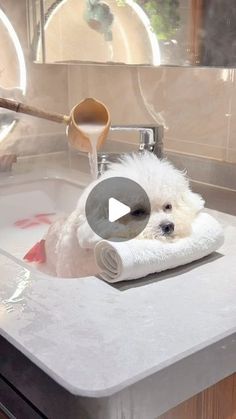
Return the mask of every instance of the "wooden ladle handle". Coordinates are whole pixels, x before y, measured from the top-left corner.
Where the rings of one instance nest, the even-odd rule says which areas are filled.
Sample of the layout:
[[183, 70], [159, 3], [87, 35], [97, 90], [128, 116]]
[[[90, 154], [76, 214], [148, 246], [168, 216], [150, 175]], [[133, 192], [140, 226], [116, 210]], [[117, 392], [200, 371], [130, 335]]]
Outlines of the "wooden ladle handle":
[[3, 98], [0, 98], [0, 107], [13, 111], [30, 115], [40, 118], [48, 120], [59, 123], [64, 123], [68, 124], [70, 120], [70, 116], [62, 115], [63, 114], [52, 113], [39, 109], [35, 107], [26, 105], [20, 102]]

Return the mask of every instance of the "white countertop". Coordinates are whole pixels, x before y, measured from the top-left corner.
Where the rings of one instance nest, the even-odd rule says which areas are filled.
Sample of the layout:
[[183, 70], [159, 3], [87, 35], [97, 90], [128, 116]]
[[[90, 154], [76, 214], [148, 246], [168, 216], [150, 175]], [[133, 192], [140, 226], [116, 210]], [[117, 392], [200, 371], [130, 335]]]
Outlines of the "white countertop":
[[[48, 278], [27, 269], [5, 255], [0, 256], [1, 273], [0, 282], [0, 318], [3, 336], [50, 376], [74, 395], [97, 397], [109, 396], [146, 377], [174, 364], [178, 361], [234, 333], [236, 329], [236, 266], [235, 262], [236, 246], [236, 218], [230, 215], [213, 212], [225, 224], [225, 243], [218, 253], [193, 264], [164, 273], [133, 282], [112, 286], [95, 277], [76, 279], [64, 279]], [[236, 367], [232, 365], [232, 373]]]
[[[235, 371], [236, 361], [236, 262], [236, 217], [222, 212], [210, 211], [225, 225], [225, 243], [217, 253], [202, 260], [186, 266], [142, 279], [118, 284], [112, 286], [95, 277], [72, 279], [51, 278], [32, 270], [0, 250], [0, 324], [3, 337], [60, 385], [80, 399], [86, 396], [99, 399], [100, 417], [96, 407], [89, 417], [99, 419], [141, 418], [147, 419], [155, 417]], [[218, 193], [213, 187], [209, 192], [207, 202], [211, 208], [220, 208], [236, 215], [235, 192], [225, 189]], [[102, 397], [112, 399], [113, 413], [107, 407], [107, 401], [102, 405]], [[82, 184], [88, 182], [89, 176], [82, 172], [81, 177]], [[203, 193], [208, 187], [202, 183], [198, 192]], [[94, 407], [90, 399], [85, 398], [90, 406]], [[45, 161], [45, 176], [49, 162]], [[62, 158], [60, 173], [64, 171]], [[78, 179], [78, 170], [73, 175]], [[21, 173], [21, 166], [16, 169]]]

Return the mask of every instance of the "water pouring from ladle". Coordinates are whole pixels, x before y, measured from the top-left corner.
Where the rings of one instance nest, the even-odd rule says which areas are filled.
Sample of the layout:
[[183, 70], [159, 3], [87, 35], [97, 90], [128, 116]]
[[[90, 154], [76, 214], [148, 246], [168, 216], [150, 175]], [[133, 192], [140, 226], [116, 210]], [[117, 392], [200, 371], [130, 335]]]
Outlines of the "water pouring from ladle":
[[69, 116], [56, 113], [52, 113], [30, 106], [24, 104], [20, 102], [4, 98], [0, 98], [0, 107], [13, 111], [26, 114], [59, 123], [65, 123], [67, 126], [67, 134], [70, 144], [77, 149], [84, 152], [94, 153], [94, 148], [99, 149], [106, 139], [110, 128], [110, 115], [108, 110], [105, 105], [101, 102], [92, 98], [87, 98], [72, 108]]

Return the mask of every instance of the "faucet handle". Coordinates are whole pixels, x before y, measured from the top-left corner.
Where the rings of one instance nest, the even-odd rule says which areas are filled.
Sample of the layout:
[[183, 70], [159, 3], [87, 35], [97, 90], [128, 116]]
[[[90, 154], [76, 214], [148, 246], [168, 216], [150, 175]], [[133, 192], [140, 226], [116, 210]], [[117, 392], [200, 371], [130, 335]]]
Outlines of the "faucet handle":
[[155, 153], [159, 157], [161, 158], [163, 154], [163, 143], [164, 127], [161, 125], [151, 124], [146, 125], [112, 125], [110, 128], [111, 131], [129, 131], [127, 132], [135, 131], [139, 131], [139, 151], [147, 150]]

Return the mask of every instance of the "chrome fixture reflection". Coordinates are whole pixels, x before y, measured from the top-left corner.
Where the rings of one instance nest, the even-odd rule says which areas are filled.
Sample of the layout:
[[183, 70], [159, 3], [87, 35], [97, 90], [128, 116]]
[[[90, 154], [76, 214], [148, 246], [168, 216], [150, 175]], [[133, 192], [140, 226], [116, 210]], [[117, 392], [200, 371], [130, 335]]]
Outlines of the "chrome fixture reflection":
[[103, 34], [106, 41], [112, 41], [113, 37], [111, 28], [114, 20], [114, 16], [109, 5], [103, 1], [97, 0], [87, 0], [87, 5], [84, 17], [90, 28]]

